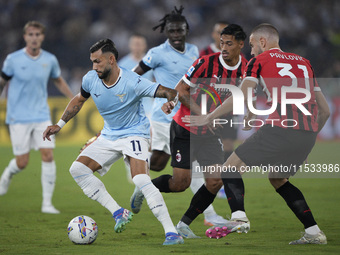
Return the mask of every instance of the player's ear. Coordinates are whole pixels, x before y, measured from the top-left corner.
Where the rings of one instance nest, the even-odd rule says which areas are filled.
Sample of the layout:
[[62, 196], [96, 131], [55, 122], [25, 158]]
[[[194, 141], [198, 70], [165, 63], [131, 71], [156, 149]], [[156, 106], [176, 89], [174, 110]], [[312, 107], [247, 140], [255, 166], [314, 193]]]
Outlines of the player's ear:
[[241, 41], [240, 39], [239, 44], [240, 48], [242, 49], [244, 46], [244, 41]]
[[266, 38], [262, 37], [261, 37], [259, 41], [260, 41], [260, 44], [261, 48], [265, 48], [267, 43], [267, 42]]
[[114, 55], [112, 54], [110, 54], [109, 61], [111, 65], [115, 63], [117, 60], [116, 60]]

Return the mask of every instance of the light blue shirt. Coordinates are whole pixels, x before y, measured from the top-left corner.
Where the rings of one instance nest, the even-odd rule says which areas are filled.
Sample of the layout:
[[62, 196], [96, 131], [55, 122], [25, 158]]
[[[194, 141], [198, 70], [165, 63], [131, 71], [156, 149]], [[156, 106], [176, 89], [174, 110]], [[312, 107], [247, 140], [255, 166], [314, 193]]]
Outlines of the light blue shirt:
[[103, 83], [94, 70], [88, 72], [83, 78], [82, 85], [82, 89], [91, 95], [100, 113], [104, 120], [104, 126], [101, 135], [105, 138], [112, 141], [122, 138], [132, 136], [136, 136], [150, 138], [150, 123], [146, 116], [140, 100], [144, 97], [154, 97], [159, 84], [158, 83], [154, 83], [140, 76], [134, 72], [120, 67], [120, 74], [115, 84], [109, 87]]
[[56, 78], [60, 77], [61, 71], [56, 57], [52, 54], [46, 51], [42, 50], [37, 58], [33, 58], [26, 53], [23, 48], [8, 55], [4, 62], [2, 72], [11, 78], [8, 93], [6, 123], [8, 124], [41, 122], [50, 120], [50, 112], [47, 100], [48, 96], [47, 89], [49, 78]]
[[[180, 52], [175, 49], [171, 46], [168, 41], [160, 45], [149, 50], [145, 57], [143, 59], [143, 63], [152, 69], [153, 69], [153, 74], [157, 82], [164, 86], [174, 89], [177, 84], [190, 67], [194, 61], [198, 58], [199, 52], [197, 47], [193, 44], [185, 43], [185, 48], [184, 52]], [[168, 100], [161, 98], [155, 98], [152, 111], [151, 120], [166, 123], [172, 122], [172, 118], [180, 107], [179, 103], [173, 110], [171, 114], [167, 115], [161, 110], [162, 105]]]
[[[118, 65], [129, 70], [131, 70], [139, 64], [139, 62], [135, 60], [132, 56], [132, 54], [129, 54], [125, 56], [120, 60], [118, 61]], [[154, 99], [155, 98], [145, 97], [142, 100], [143, 105], [147, 116], [151, 115], [152, 108]], [[152, 70], [149, 70], [149, 71], [142, 75], [142, 77], [146, 78], [151, 81], [153, 81], [153, 74]]]

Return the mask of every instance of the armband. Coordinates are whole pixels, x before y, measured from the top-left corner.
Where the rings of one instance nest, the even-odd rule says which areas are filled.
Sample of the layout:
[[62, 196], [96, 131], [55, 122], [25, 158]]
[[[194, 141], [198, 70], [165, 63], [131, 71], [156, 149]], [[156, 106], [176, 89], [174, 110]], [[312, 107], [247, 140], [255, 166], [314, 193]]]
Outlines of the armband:
[[64, 120], [60, 119], [56, 125], [57, 125], [61, 128], [63, 128], [63, 127], [66, 123]]

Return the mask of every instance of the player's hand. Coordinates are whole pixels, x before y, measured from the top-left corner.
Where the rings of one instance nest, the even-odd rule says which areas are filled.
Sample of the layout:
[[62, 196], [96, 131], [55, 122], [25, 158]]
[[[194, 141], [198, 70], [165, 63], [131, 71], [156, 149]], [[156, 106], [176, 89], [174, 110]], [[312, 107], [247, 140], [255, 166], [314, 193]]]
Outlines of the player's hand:
[[46, 138], [48, 140], [51, 141], [51, 140], [50, 136], [55, 134], [59, 132], [61, 128], [58, 125], [54, 124], [56, 125], [48, 126], [46, 129], [43, 134], [43, 138], [44, 142]]
[[189, 123], [184, 125], [189, 126], [201, 126], [208, 125], [210, 122], [209, 118], [208, 120], [208, 115], [203, 115], [195, 116], [191, 115], [187, 115], [181, 118], [184, 123]]
[[173, 101], [169, 101], [169, 102], [164, 103], [162, 107], [161, 106], [162, 111], [166, 114], [170, 114], [172, 111], [173, 108], [174, 110], [175, 104]]

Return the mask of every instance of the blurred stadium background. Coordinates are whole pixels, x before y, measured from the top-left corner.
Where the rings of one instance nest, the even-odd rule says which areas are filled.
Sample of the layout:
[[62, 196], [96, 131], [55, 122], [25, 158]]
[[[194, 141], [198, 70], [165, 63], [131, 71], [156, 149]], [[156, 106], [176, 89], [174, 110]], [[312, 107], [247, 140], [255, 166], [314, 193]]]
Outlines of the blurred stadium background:
[[[62, 70], [62, 74], [76, 94], [79, 90], [82, 76], [91, 68], [88, 50], [93, 43], [102, 38], [110, 38], [116, 43], [120, 58], [128, 53], [127, 43], [129, 36], [135, 32], [145, 35], [148, 41], [148, 48], [158, 45], [165, 40], [165, 36], [157, 31], [152, 31], [152, 27], [158, 24], [159, 20], [175, 6], [184, 5], [184, 13], [190, 25], [188, 41], [197, 45], [200, 50], [211, 42], [210, 34], [214, 23], [219, 20], [240, 24], [248, 34], [255, 25], [264, 22], [272, 23], [277, 27], [281, 35], [281, 46], [284, 51], [290, 51], [302, 55], [311, 61], [324, 93], [327, 97], [332, 111], [332, 116], [318, 138], [330, 140], [340, 137], [340, 84], [339, 80], [340, 74], [340, 10], [340, 1], [332, 0], [275, 0], [181, 0], [167, 1], [145, 0], [103, 0], [99, 1], [93, 0], [0, 0], [0, 29], [1, 33], [0, 48], [0, 59], [1, 65], [8, 54], [24, 46], [22, 35], [22, 28], [28, 20], [38, 20], [45, 24], [47, 28], [45, 41], [42, 47], [55, 54], [59, 60]], [[96, 116], [93, 110], [93, 104], [77, 118], [78, 124], [78, 132], [82, 127], [85, 131], [80, 133], [84, 140], [98, 131], [101, 127], [101, 119]], [[59, 97], [59, 93], [54, 86], [50, 86], [49, 90], [51, 98], [50, 103], [53, 121], [58, 120], [67, 102]], [[9, 143], [7, 127], [4, 122], [6, 89], [0, 97], [0, 143]], [[73, 125], [59, 137], [69, 140], [75, 129]], [[242, 52], [250, 59], [248, 44]]]

